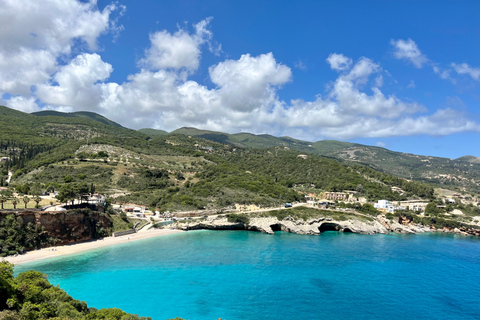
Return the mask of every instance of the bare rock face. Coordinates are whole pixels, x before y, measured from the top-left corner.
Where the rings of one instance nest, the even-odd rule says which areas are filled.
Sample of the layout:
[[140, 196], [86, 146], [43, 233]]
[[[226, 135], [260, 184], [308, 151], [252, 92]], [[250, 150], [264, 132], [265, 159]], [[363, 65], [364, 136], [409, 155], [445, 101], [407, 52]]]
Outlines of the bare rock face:
[[359, 215], [358, 218], [351, 218], [347, 220], [337, 220], [327, 217], [320, 217], [306, 221], [290, 217], [280, 220], [276, 217], [249, 217], [249, 222], [245, 223], [237, 222], [233, 223], [228, 221], [227, 217], [222, 216], [214, 217], [210, 217], [205, 220], [199, 221], [192, 220], [185, 223], [178, 223], [172, 226], [172, 227], [184, 230], [210, 229], [215, 230], [243, 230], [256, 231], [273, 235], [275, 231], [281, 231], [299, 234], [312, 235], [319, 235], [326, 231], [348, 232], [362, 234], [387, 234], [391, 232], [402, 234], [413, 234], [429, 232], [451, 232], [466, 235], [473, 235], [480, 236], [480, 229], [464, 227], [452, 229], [446, 228], [440, 230], [432, 226], [426, 226], [413, 223], [412, 220], [405, 217], [400, 217], [399, 219], [389, 220], [384, 216], [380, 215], [375, 218]]
[[368, 221], [353, 220], [339, 221], [328, 218], [324, 218], [312, 219], [307, 221], [288, 218], [284, 220], [279, 220], [275, 217], [259, 217], [251, 218], [248, 224], [228, 222], [227, 218], [223, 217], [219, 217], [202, 221], [193, 221], [183, 224], [177, 224], [176, 227], [185, 230], [207, 229], [228, 230], [247, 230], [256, 231], [264, 233], [272, 234], [276, 231], [282, 231], [299, 234], [314, 235], [318, 235], [326, 231], [330, 231], [349, 232], [363, 234], [372, 234], [379, 233], [386, 234], [390, 231], [386, 227], [376, 220]]
[[[101, 237], [103, 232], [108, 232], [112, 227], [112, 222], [104, 215], [98, 212], [92, 211], [88, 210], [76, 210], [75, 212], [65, 211], [56, 212], [32, 211], [26, 211], [16, 214], [22, 218], [24, 225], [30, 223], [42, 226], [47, 233], [52, 237], [58, 239], [57, 245], [61, 245], [87, 241]], [[1, 220], [6, 215], [0, 215]]]

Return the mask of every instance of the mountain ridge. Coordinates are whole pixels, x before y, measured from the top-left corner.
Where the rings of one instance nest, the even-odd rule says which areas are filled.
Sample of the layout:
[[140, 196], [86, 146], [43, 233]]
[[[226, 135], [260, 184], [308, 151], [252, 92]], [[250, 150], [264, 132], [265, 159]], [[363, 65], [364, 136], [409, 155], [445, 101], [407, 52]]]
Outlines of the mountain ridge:
[[32, 115], [39, 116], [48, 116], [69, 117], [74, 118], [78, 117], [82, 117], [91, 119], [102, 123], [108, 125], [124, 128], [124, 127], [117, 123], [99, 114], [92, 112], [84, 111], [80, 111], [68, 113], [50, 110], [44, 110], [40, 111], [31, 113]]
[[183, 135], [187, 137], [196, 137], [208, 141], [245, 148], [262, 149], [277, 148], [294, 150], [306, 154], [313, 154], [330, 158], [349, 164], [359, 164], [406, 179], [421, 181], [444, 187], [455, 188], [459, 191], [468, 190], [480, 193], [480, 159], [472, 156], [466, 156], [454, 159], [411, 154], [389, 150], [381, 147], [331, 140], [325, 140], [314, 142], [304, 141], [288, 137], [276, 137], [266, 134], [257, 135], [245, 132], [241, 133], [231, 134], [216, 131], [202, 130], [191, 127], [183, 127], [169, 133], [163, 130], [149, 129], [134, 130], [122, 127], [114, 122], [104, 117], [93, 113], [83, 112], [70, 114], [46, 111], [40, 114], [28, 114], [5, 107], [0, 107], [0, 125], [2, 129], [2, 140], [13, 140], [31, 143], [53, 144], [58, 143], [59, 139], [67, 139], [92, 141], [92, 139], [123, 139], [121, 143], [125, 143], [125, 139], [133, 138], [142, 141], [177, 135]]
[[288, 137], [277, 137], [266, 134], [257, 135], [245, 132], [230, 134], [216, 131], [202, 130], [191, 127], [183, 127], [171, 132], [194, 136], [221, 143], [226, 143], [249, 148], [265, 148], [281, 147], [332, 158], [348, 163], [366, 165], [374, 169], [389, 173], [403, 178], [417, 180], [432, 183], [439, 186], [446, 185], [460, 188], [466, 188], [480, 192], [480, 158], [472, 156], [465, 156], [454, 159], [394, 151], [382, 147], [365, 145], [355, 143], [332, 140], [322, 140], [315, 142], [305, 141]]

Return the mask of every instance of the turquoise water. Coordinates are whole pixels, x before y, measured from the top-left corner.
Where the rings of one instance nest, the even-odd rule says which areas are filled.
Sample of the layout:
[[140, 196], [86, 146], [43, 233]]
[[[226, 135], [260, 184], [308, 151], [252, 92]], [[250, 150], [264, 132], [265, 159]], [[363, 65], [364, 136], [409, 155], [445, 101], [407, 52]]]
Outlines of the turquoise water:
[[156, 320], [177, 317], [193, 320], [206, 319], [334, 319], [480, 319], [480, 242], [478, 238], [447, 235], [363, 235], [328, 232], [318, 236], [305, 236], [279, 232], [273, 235], [241, 231], [190, 231], [101, 249], [78, 255], [16, 267], [16, 272], [35, 269], [46, 273], [52, 283], [58, 284], [76, 299], [84, 300], [95, 308], [118, 307], [128, 312], [151, 317]]

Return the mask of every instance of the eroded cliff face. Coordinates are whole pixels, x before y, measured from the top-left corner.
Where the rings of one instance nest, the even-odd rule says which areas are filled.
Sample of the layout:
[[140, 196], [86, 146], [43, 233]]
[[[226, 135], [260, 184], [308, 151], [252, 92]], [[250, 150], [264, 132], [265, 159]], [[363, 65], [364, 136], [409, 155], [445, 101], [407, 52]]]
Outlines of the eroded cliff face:
[[[85, 209], [56, 212], [32, 211], [26, 211], [20, 212], [14, 215], [21, 217], [24, 225], [31, 223], [35, 225], [39, 225], [43, 227], [46, 233], [56, 240], [56, 245], [62, 245], [87, 241], [109, 235], [112, 228], [112, 222], [102, 213]], [[12, 213], [0, 213], [0, 220]]]
[[234, 230], [249, 230], [272, 234], [276, 231], [282, 231], [300, 234], [318, 235], [326, 231], [332, 231], [347, 232], [363, 234], [388, 234], [389, 232], [402, 233], [420, 233], [433, 231], [430, 227], [411, 224], [406, 225], [398, 222], [389, 221], [388, 223], [383, 219], [379, 218], [375, 219], [360, 219], [337, 220], [327, 217], [323, 217], [306, 221], [299, 219], [288, 218], [281, 220], [275, 217], [257, 217], [251, 218], [248, 224], [228, 222], [227, 217], [218, 217], [214, 218], [209, 218], [203, 221], [190, 221], [186, 223], [177, 223], [174, 227], [185, 230], [205, 229]]
[[367, 218], [363, 217], [353, 218], [346, 220], [338, 220], [328, 217], [322, 217], [305, 221], [301, 219], [294, 219], [290, 217], [280, 220], [275, 217], [250, 217], [248, 224], [236, 222], [229, 222], [226, 217], [210, 217], [205, 220], [199, 221], [189, 221], [186, 223], [177, 223], [171, 227], [184, 230], [210, 229], [217, 230], [245, 230], [256, 231], [264, 233], [272, 234], [276, 231], [282, 231], [299, 234], [318, 235], [326, 231], [348, 232], [362, 234], [387, 234], [391, 232], [403, 234], [413, 234], [429, 232], [441, 232], [480, 236], [480, 230], [466, 227], [452, 229], [450, 228], [437, 229], [433, 226], [428, 226], [416, 224], [404, 217], [397, 220], [388, 220], [384, 216], [380, 215], [375, 218]]

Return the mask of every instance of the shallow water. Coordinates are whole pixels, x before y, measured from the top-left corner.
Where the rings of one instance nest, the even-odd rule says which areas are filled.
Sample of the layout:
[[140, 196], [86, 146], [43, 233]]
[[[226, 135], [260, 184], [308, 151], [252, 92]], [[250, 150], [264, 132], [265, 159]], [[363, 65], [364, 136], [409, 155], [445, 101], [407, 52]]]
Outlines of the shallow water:
[[95, 308], [118, 307], [128, 312], [151, 317], [156, 320], [180, 317], [187, 319], [315, 319], [480, 319], [480, 242], [479, 238], [448, 235], [362, 235], [327, 232], [319, 236], [307, 236], [279, 232], [273, 235], [242, 231], [189, 231], [100, 249], [81, 254], [18, 266], [16, 272], [35, 269], [47, 274], [51, 283], [58, 284], [76, 299], [84, 300]]

